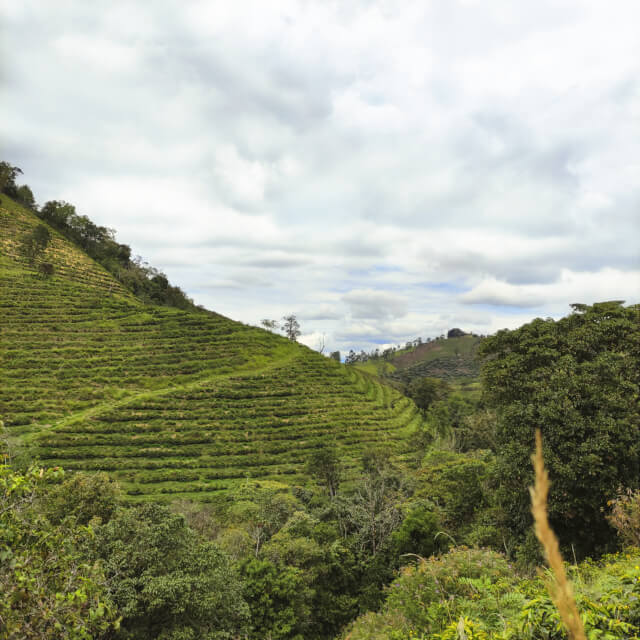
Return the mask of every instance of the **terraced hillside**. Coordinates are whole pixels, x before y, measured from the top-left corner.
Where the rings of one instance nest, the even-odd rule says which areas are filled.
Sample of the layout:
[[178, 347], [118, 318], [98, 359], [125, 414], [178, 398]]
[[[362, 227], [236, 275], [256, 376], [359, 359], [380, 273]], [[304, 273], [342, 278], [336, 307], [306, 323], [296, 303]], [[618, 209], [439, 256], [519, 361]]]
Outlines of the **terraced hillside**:
[[470, 335], [460, 337], [450, 338], [424, 343], [408, 351], [397, 354], [392, 360], [395, 370], [389, 377], [400, 380], [411, 380], [422, 377], [433, 377], [457, 382], [476, 379], [479, 374], [479, 366], [474, 357], [481, 338]]
[[249, 476], [287, 483], [304, 481], [303, 467], [310, 450], [335, 442], [349, 467], [366, 444], [383, 442], [401, 454], [403, 439], [418, 417], [414, 404], [366, 374], [350, 370], [280, 336], [207, 312], [193, 312], [143, 305], [102, 268], [52, 230], [53, 240], [44, 258], [55, 265], [54, 275], [45, 279], [19, 254], [19, 237], [41, 221], [3, 196], [0, 206], [0, 260], [2, 331], [2, 384], [0, 390], [0, 411], [11, 443], [24, 446], [48, 464], [60, 464], [69, 469], [106, 470], [119, 478], [132, 499], [154, 499], [188, 495], [205, 498]]

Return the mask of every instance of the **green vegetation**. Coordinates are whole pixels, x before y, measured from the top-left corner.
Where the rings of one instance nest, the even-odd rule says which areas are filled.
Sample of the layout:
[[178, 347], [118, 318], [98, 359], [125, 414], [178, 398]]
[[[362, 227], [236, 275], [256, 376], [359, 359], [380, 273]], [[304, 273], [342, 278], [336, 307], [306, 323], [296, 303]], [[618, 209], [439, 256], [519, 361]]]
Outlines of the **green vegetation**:
[[[49, 201], [39, 208], [28, 185], [17, 186], [16, 179], [23, 171], [5, 162], [0, 162], [0, 192], [9, 196], [9, 209], [12, 201], [20, 204], [42, 219], [47, 225], [41, 224], [31, 231], [23, 235], [21, 245], [22, 254], [33, 264], [47, 246], [51, 236], [48, 225], [85, 252], [104, 267], [126, 288], [145, 302], [186, 309], [195, 309], [194, 304], [179, 287], [171, 285], [163, 273], [143, 262], [139, 257], [131, 259], [131, 247], [116, 241], [114, 229], [97, 225], [85, 215], [79, 215], [73, 205], [63, 201]], [[46, 277], [52, 275], [55, 269], [51, 262], [40, 262], [37, 270]]]
[[545, 444], [545, 457], [552, 480], [550, 520], [563, 545], [573, 544], [579, 553], [586, 555], [611, 549], [613, 536], [603, 511], [619, 487], [637, 488], [640, 476], [640, 307], [624, 307], [619, 301], [591, 305], [573, 305], [575, 312], [559, 321], [537, 319], [515, 331], [502, 331], [484, 341], [481, 352], [486, 358], [483, 370], [485, 404], [496, 411], [497, 477], [499, 499], [507, 528], [517, 536], [524, 536], [531, 529], [527, 489], [531, 481], [529, 459], [536, 427], [541, 429]]
[[[279, 640], [377, 639], [404, 640], [563, 640], [568, 636], [548, 592], [549, 572], [532, 577], [543, 559], [532, 525], [527, 487], [532, 481], [530, 461], [535, 431], [541, 428], [551, 485], [547, 512], [559, 536], [588, 639], [640, 638], [640, 551], [640, 468], [640, 307], [615, 302], [574, 306], [573, 313], [560, 321], [536, 320], [514, 331], [503, 331], [484, 340], [452, 330], [449, 337], [381, 354], [349, 355], [350, 367], [296, 344], [296, 316], [289, 316], [288, 338], [207, 312], [151, 293], [113, 275], [116, 240], [62, 202], [46, 203], [37, 218], [31, 191], [14, 183], [20, 170], [0, 162], [0, 262], [3, 353], [0, 398], [3, 464], [0, 470], [0, 639], [45, 638], [116, 640], [264, 639]], [[137, 273], [160, 292], [171, 288], [146, 267]], [[477, 353], [483, 374], [477, 381], [467, 364]], [[383, 383], [392, 370], [406, 395]], [[553, 574], [563, 567], [556, 549]]]
[[[249, 477], [292, 483], [303, 483], [306, 459], [329, 444], [339, 450], [348, 472], [363, 446], [382, 442], [400, 454], [409, 423], [418, 419], [414, 406], [373, 381], [359, 376], [307, 350], [281, 363], [244, 375], [221, 375], [163, 393], [147, 393], [98, 411], [69, 418], [31, 438], [33, 454], [47, 463], [71, 469], [108, 470], [132, 496], [143, 498], [195, 494], [202, 498], [213, 492], [227, 489]], [[387, 405], [393, 396], [398, 401], [393, 410]]]
[[205, 500], [249, 477], [288, 484], [304, 482], [307, 457], [330, 443], [344, 459], [346, 477], [351, 474], [360, 451], [369, 444], [382, 443], [401, 456], [407, 435], [420, 419], [414, 404], [370, 376], [363, 375], [268, 331], [242, 325], [214, 313], [145, 305], [123, 288], [105, 270], [52, 229], [43, 258], [56, 265], [53, 277], [42, 279], [15, 241], [42, 225], [32, 213], [5, 198], [0, 208], [2, 295], [4, 351], [1, 408], [10, 442], [50, 465], [83, 470], [109, 471], [134, 501], [192, 495]]
[[102, 567], [91, 562], [86, 551], [92, 543], [92, 529], [80, 523], [73, 516], [57, 521], [47, 518], [43, 497], [49, 484], [59, 482], [63, 474], [62, 470], [30, 468], [26, 473], [18, 473], [6, 466], [0, 465], [0, 597], [0, 637], [29, 639], [58, 637], [77, 640], [100, 636], [116, 629], [119, 623], [117, 611], [109, 596], [106, 576]]
[[440, 378], [449, 382], [458, 383], [471, 381], [479, 375], [479, 365], [475, 356], [481, 340], [478, 336], [470, 335], [461, 336], [439, 339], [424, 343], [395, 355], [391, 361], [396, 368], [394, 379], [407, 383], [419, 378], [425, 377]]
[[[480, 549], [458, 548], [438, 558], [433, 557], [406, 568], [389, 588], [386, 602], [380, 613], [368, 614], [357, 621], [346, 636], [351, 640], [424, 640], [457, 640], [462, 637], [472, 640], [531, 640], [543, 638], [558, 640], [568, 637], [562, 628], [559, 615], [548, 595], [544, 575], [535, 579], [519, 577], [503, 556], [493, 551]], [[638, 638], [640, 630], [640, 551], [633, 551], [603, 558], [599, 563], [587, 561], [568, 569], [576, 587], [578, 606], [589, 638], [600, 638], [609, 640]]]

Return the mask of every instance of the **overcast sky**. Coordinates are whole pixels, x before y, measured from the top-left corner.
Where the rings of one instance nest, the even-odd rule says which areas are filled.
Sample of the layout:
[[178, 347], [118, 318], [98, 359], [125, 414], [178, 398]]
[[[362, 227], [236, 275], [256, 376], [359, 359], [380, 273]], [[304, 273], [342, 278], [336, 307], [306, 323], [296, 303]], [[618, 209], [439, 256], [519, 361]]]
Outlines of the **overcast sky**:
[[616, 299], [640, 301], [640, 3], [636, 1], [365, 1], [187, 1], [109, 2], [23, 0], [0, 4], [0, 158], [20, 167], [38, 202], [64, 198], [98, 223], [117, 229], [118, 237], [204, 306], [250, 324], [294, 312], [300, 317], [304, 342], [314, 347], [323, 333], [328, 349], [366, 348], [439, 334], [454, 326], [484, 334], [541, 317], [567, 315], [570, 303]]

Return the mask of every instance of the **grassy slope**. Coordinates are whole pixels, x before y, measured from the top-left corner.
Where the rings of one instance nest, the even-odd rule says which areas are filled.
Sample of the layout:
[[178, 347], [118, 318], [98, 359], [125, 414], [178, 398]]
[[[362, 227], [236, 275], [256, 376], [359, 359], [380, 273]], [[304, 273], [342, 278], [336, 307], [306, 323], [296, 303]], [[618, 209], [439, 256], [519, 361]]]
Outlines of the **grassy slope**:
[[45, 462], [77, 469], [107, 470], [118, 478], [133, 499], [195, 495], [204, 498], [248, 476], [290, 483], [304, 480], [302, 467], [310, 451], [335, 441], [350, 467], [364, 444], [383, 442], [399, 452], [406, 433], [418, 418], [414, 405], [367, 374], [350, 370], [282, 337], [232, 321], [217, 314], [145, 306], [116, 282], [104, 269], [52, 230], [53, 241], [44, 258], [55, 265], [55, 276], [45, 280], [20, 257], [17, 249], [20, 236], [40, 222], [34, 215], [3, 196], [0, 205], [0, 262], [3, 359], [0, 411], [12, 442], [27, 446]]
[[392, 361], [396, 368], [396, 376], [405, 376], [411, 379], [418, 377], [433, 377], [442, 378], [452, 382], [472, 381], [478, 374], [478, 365], [474, 359], [475, 353], [480, 341], [480, 338], [469, 335], [464, 337], [444, 339], [423, 344], [411, 350], [396, 355]]

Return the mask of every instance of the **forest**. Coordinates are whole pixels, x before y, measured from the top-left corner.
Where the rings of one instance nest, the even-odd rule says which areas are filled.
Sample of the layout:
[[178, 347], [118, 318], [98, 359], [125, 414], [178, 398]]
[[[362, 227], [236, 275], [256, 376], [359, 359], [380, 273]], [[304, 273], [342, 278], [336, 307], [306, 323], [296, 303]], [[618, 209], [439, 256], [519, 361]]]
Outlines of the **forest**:
[[[3, 162], [1, 269], [6, 292], [29, 291], [29, 296], [2, 295], [3, 333], [7, 339], [1, 411], [4, 420], [0, 472], [0, 638], [194, 639], [507, 640], [578, 638], [558, 593], [571, 584], [586, 639], [640, 638], [640, 306], [617, 301], [573, 305], [561, 320], [541, 319], [479, 339], [473, 355], [481, 374], [473, 388], [426, 376], [392, 389], [376, 375], [320, 355], [284, 337], [199, 310], [160, 273], [130, 260], [130, 250], [67, 204], [55, 201], [38, 208], [29, 189], [16, 186], [17, 169]], [[534, 483], [533, 453], [538, 429], [551, 485], [545, 505], [568, 579], [547, 565], [555, 557], [536, 536], [529, 489]], [[50, 274], [37, 266], [51, 263]]]

